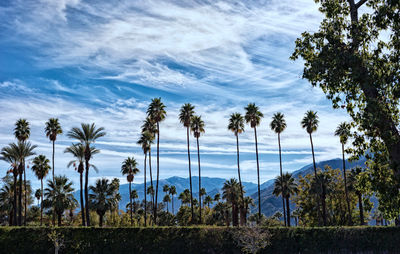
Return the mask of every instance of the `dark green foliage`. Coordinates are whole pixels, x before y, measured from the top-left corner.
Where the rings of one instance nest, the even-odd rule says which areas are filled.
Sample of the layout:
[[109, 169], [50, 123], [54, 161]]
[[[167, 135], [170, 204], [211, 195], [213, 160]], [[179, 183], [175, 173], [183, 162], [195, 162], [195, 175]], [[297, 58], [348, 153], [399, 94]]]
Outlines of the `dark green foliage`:
[[[122, 228], [58, 228], [54, 229], [48, 228], [29, 228], [23, 227], [19, 228], [4, 227], [0, 229], [0, 246], [9, 253], [54, 253], [54, 246], [48, 235], [54, 230], [61, 235], [63, 246], [59, 253], [240, 253], [240, 249], [232, 236], [240, 228], [212, 227], [208, 228], [194, 227]], [[363, 227], [341, 228], [328, 227], [326, 228], [264, 228], [260, 231], [268, 232], [270, 244], [261, 253], [354, 253], [397, 253], [400, 239], [400, 228], [394, 227]]]

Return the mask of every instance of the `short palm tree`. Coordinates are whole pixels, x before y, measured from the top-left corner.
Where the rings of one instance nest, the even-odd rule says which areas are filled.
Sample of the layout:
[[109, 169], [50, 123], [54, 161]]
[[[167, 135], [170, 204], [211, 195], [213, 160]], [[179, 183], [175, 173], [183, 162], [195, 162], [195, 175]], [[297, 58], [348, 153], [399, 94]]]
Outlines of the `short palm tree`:
[[289, 199], [291, 195], [295, 194], [297, 191], [297, 185], [294, 180], [294, 179], [290, 173], [286, 173], [281, 176], [278, 176], [275, 180], [273, 194], [277, 196], [281, 195], [285, 198], [286, 202], [286, 217], [285, 215], [286, 220], [287, 220], [285, 224], [290, 227], [290, 203]]
[[350, 135], [350, 131], [351, 127], [350, 124], [346, 123], [347, 122], [343, 122], [341, 123], [340, 123], [335, 132], [335, 136], [339, 136], [341, 145], [342, 145], [342, 152], [343, 172], [344, 182], [346, 201], [347, 205], [347, 209], [349, 224], [350, 226], [352, 223], [352, 218], [351, 213], [350, 202], [348, 194], [347, 181], [345, 158], [345, 147], [344, 147], [347, 142]]
[[327, 225], [327, 221], [326, 202], [326, 197], [330, 190], [328, 187], [331, 180], [331, 176], [325, 172], [321, 171], [320, 171], [314, 179], [314, 180], [311, 184], [311, 190], [310, 188], [311, 193], [312, 193], [320, 197], [322, 210], [322, 217], [324, 225], [325, 226]]
[[72, 186], [72, 182], [68, 180], [67, 176], [55, 176], [54, 181], [48, 180], [48, 187], [44, 191], [45, 200], [43, 202], [44, 207], [52, 208], [57, 215], [58, 221], [58, 226], [61, 226], [62, 222], [62, 215], [64, 211], [75, 205], [77, 202], [73, 195], [74, 189]]
[[232, 211], [232, 225], [234, 226], [238, 226], [239, 222], [238, 217], [238, 209], [239, 203], [241, 199], [240, 192], [240, 186], [236, 179], [232, 178], [232, 179], [226, 181], [224, 184], [222, 189], [223, 193], [223, 199], [225, 199], [227, 203], [231, 205]]
[[258, 215], [260, 219], [261, 217], [261, 204], [260, 177], [259, 166], [258, 149], [257, 134], [257, 130], [256, 130], [260, 123], [263, 116], [263, 115], [259, 110], [257, 106], [253, 103], [249, 103], [247, 107], [245, 107], [246, 114], [245, 115], [245, 119], [248, 124], [249, 122], [252, 129], [253, 127], [254, 131], [255, 138], [256, 154], [257, 169], [258, 189]]
[[171, 199], [169, 194], [165, 194], [164, 198], [163, 199], [164, 204], [165, 203], [167, 211], [168, 214], [169, 212], [168, 203], [171, 202]]
[[[280, 176], [282, 177], [283, 174], [282, 169], [282, 162], [281, 149], [280, 134], [285, 130], [287, 125], [283, 114], [279, 112], [275, 114], [274, 115], [270, 124], [270, 128], [276, 133], [278, 134], [279, 157], [280, 161]], [[285, 224], [286, 226], [286, 220], [285, 203], [283, 195], [282, 196], [282, 203], [284, 218]]]
[[2, 178], [2, 182], [4, 183], [1, 189], [0, 190], [0, 209], [5, 216], [6, 214], [8, 218], [8, 222], [9, 226], [13, 226], [15, 219], [15, 217], [13, 217], [13, 210], [15, 210], [13, 199], [14, 193], [13, 193], [15, 182], [12, 181], [11, 177], [7, 174], [6, 176]]
[[40, 204], [39, 203], [41, 199], [41, 197], [43, 201], [42, 194], [43, 193], [41, 189], [38, 189], [36, 190], [34, 195], [38, 202], [38, 208]]
[[197, 145], [198, 162], [199, 182], [199, 206], [200, 204], [199, 210], [199, 214], [200, 219], [199, 221], [201, 225], [202, 221], [202, 211], [201, 204], [202, 204], [200, 192], [201, 188], [201, 170], [200, 157], [199, 142], [199, 138], [201, 135], [201, 134], [205, 132], [204, 126], [205, 126], [204, 122], [201, 118], [201, 116], [193, 116], [191, 122], [191, 130], [193, 134], [196, 139]]
[[207, 195], [204, 199], [204, 202], [209, 208], [210, 206], [213, 202], [213, 200], [211, 196]]
[[[185, 189], [184, 191], [180, 193], [178, 199], [181, 200], [182, 205], [190, 204], [191, 200], [190, 199], [190, 191], [189, 189]], [[193, 217], [192, 218], [193, 220]]]
[[123, 163], [121, 168], [121, 172], [122, 174], [127, 176], [127, 181], [129, 182], [129, 186], [130, 206], [130, 213], [131, 225], [133, 225], [133, 215], [132, 196], [132, 192], [131, 185], [135, 175], [139, 172], [139, 169], [137, 167], [138, 164], [136, 160], [132, 157], [127, 157], [129, 158], [125, 159]]
[[132, 199], [133, 213], [136, 213], [135, 206], [135, 199], [139, 198], [138, 197], [138, 194], [136, 189], [134, 189], [132, 190], [130, 196], [131, 194]]
[[116, 202], [115, 197], [114, 199], [116, 190], [115, 185], [111, 184], [107, 178], [103, 178], [97, 180], [94, 186], [90, 186], [91, 193], [89, 195], [91, 205], [91, 209], [95, 210], [99, 217], [99, 226], [102, 227], [103, 225], [103, 219], [106, 211], [110, 210], [114, 207]]
[[[228, 130], [231, 130], [234, 134], [236, 138], [237, 156], [237, 162], [238, 174], [239, 184], [240, 188], [241, 200], [244, 200], [243, 188], [241, 179], [240, 170], [239, 146], [239, 134], [243, 132], [244, 132], [244, 120], [243, 116], [239, 113], [232, 113], [230, 117], [228, 126]], [[244, 207], [244, 203], [242, 201], [241, 207], [243, 208]]]
[[50, 118], [46, 124], [45, 131], [46, 135], [52, 143], [52, 176], [54, 181], [54, 172], [55, 168], [54, 164], [55, 146], [55, 142], [57, 138], [58, 135], [62, 134], [62, 129], [58, 119], [56, 118]]
[[187, 151], [188, 157], [189, 175], [190, 191], [191, 209], [191, 213], [193, 219], [194, 217], [193, 196], [192, 187], [191, 167], [190, 152], [189, 129], [190, 130], [191, 123], [194, 113], [194, 109], [195, 107], [189, 103], [186, 103], [181, 107], [179, 117], [180, 122], [182, 123], [185, 128], [186, 126], [187, 134]]
[[176, 189], [177, 188], [173, 185], [171, 185], [169, 189], [169, 193], [171, 196], [172, 210], [173, 215], [174, 213], [174, 195], [176, 195], [177, 194]]
[[40, 208], [41, 210], [40, 225], [42, 225], [43, 219], [43, 180], [46, 176], [51, 168], [49, 164], [51, 162], [43, 155], [39, 155], [33, 159], [33, 164], [32, 169], [36, 176], [41, 182], [41, 204]]
[[94, 123], [88, 124], [82, 123], [81, 128], [77, 127], [74, 127], [68, 132], [67, 137], [79, 140], [85, 148], [85, 170], [86, 168], [85, 177], [85, 202], [86, 206], [85, 208], [86, 216], [86, 220], [87, 226], [91, 226], [90, 225], [89, 203], [88, 190], [89, 172], [90, 164], [89, 162], [92, 156], [91, 150], [91, 146], [97, 139], [102, 137], [106, 135], [103, 127], [97, 128]]
[[157, 173], [156, 188], [155, 192], [154, 211], [154, 221], [156, 224], [157, 214], [157, 210], [158, 194], [159, 172], [159, 148], [160, 134], [160, 130], [159, 126], [160, 122], [164, 120], [166, 116], [165, 105], [161, 102], [161, 98], [154, 98], [150, 104], [147, 110], [148, 117], [153, 120], [155, 124], [156, 122], [157, 132], [156, 130], [157, 136]]

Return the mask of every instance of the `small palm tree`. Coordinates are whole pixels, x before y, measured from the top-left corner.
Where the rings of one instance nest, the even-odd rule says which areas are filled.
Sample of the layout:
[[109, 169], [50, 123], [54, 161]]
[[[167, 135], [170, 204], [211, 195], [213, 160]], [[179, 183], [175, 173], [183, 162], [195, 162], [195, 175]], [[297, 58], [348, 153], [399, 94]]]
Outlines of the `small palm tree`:
[[43, 155], [39, 155], [33, 159], [33, 164], [32, 169], [36, 176], [41, 182], [41, 207], [40, 205], [41, 212], [40, 225], [42, 225], [43, 219], [43, 180], [46, 176], [51, 168], [49, 164], [51, 162]]
[[187, 151], [188, 157], [189, 175], [190, 191], [191, 209], [191, 213], [193, 219], [194, 217], [193, 196], [192, 189], [191, 167], [190, 152], [189, 129], [190, 130], [191, 123], [194, 113], [194, 109], [195, 107], [189, 103], [186, 103], [181, 107], [179, 117], [180, 122], [182, 123], [185, 128], [186, 126], [187, 134]]
[[103, 127], [97, 128], [94, 123], [90, 124], [81, 123], [81, 128], [77, 127], [74, 127], [68, 132], [67, 137], [79, 140], [85, 148], [85, 170], [86, 168], [85, 177], [85, 201], [86, 205], [85, 209], [86, 215], [86, 220], [87, 226], [90, 226], [89, 202], [88, 190], [89, 172], [90, 163], [89, 162], [92, 156], [91, 150], [91, 146], [97, 139], [102, 137], [106, 135]]
[[57, 138], [57, 135], [59, 135], [63, 132], [60, 124], [57, 118], [50, 118], [46, 124], [45, 131], [46, 135], [52, 143], [52, 176], [54, 181], [54, 172], [55, 168], [54, 164], [55, 146], [55, 142]]
[[103, 178], [97, 180], [94, 186], [90, 186], [90, 192], [89, 196], [91, 204], [91, 209], [95, 210], [99, 217], [99, 226], [102, 227], [103, 225], [103, 218], [107, 210], [111, 210], [111, 208], [115, 206], [116, 201], [114, 197], [116, 192], [115, 185], [111, 184], [107, 178]]
[[[278, 134], [279, 157], [280, 161], [280, 175], [282, 178], [283, 173], [282, 172], [282, 160], [281, 151], [280, 134], [285, 130], [287, 125], [283, 114], [279, 112], [275, 114], [274, 115], [270, 124], [270, 128], [276, 133]], [[285, 224], [285, 226], [287, 221], [286, 220], [285, 203], [283, 195], [282, 196], [282, 203], [284, 218]]]
[[245, 119], [248, 124], [249, 122], [252, 129], [253, 127], [254, 131], [255, 138], [256, 154], [257, 169], [258, 189], [258, 214], [261, 219], [261, 204], [260, 177], [259, 166], [258, 149], [257, 134], [256, 127], [259, 126], [260, 122], [261, 122], [261, 118], [263, 118], [263, 114], [259, 111], [258, 107], [253, 103], [249, 103], [247, 107], [245, 107], [246, 114], [245, 115]]
[[156, 123], [157, 131], [156, 130], [157, 136], [157, 173], [156, 188], [155, 192], [154, 211], [154, 222], [156, 222], [157, 216], [157, 208], [158, 194], [159, 172], [159, 148], [160, 134], [160, 130], [159, 126], [160, 122], [164, 120], [166, 116], [165, 105], [161, 102], [161, 98], [154, 98], [150, 104], [147, 110], [148, 117], [155, 123]]
[[[241, 179], [240, 170], [239, 148], [239, 134], [243, 132], [244, 132], [244, 120], [243, 116], [239, 113], [232, 113], [230, 117], [228, 127], [228, 129], [232, 131], [234, 134], [236, 138], [237, 156], [237, 157], [238, 177], [239, 181], [241, 200], [244, 200], [243, 188]], [[242, 203], [242, 207], [244, 207], [243, 201]]]
[[138, 197], [138, 194], [136, 189], [134, 189], [132, 190], [130, 196], [131, 194], [132, 199], [133, 213], [136, 213], [135, 206], [135, 199], [139, 198]]
[[41, 189], [38, 189], [36, 190], [34, 195], [38, 202], [38, 208], [40, 204], [41, 203], [39, 203], [41, 199], [42, 195], [42, 193], [43, 193]]
[[209, 207], [211, 206], [209, 205], [213, 203], [213, 200], [211, 196], [207, 195], [204, 199], [204, 203]]
[[238, 226], [238, 206], [241, 198], [240, 193], [240, 186], [236, 179], [232, 178], [232, 179], [226, 181], [224, 184], [222, 189], [223, 193], [223, 199], [225, 199], [227, 203], [231, 205], [232, 209], [232, 225], [234, 226]]
[[129, 182], [129, 186], [130, 206], [130, 213], [131, 225], [133, 225], [133, 215], [132, 196], [132, 192], [131, 185], [135, 175], [139, 172], [139, 169], [137, 167], [137, 161], [132, 157], [128, 157], [123, 163], [121, 168], [121, 172], [122, 174], [127, 176], [127, 181]]
[[286, 222], [285, 224], [290, 227], [290, 203], [289, 199], [291, 195], [295, 194], [297, 191], [297, 185], [294, 181], [294, 179], [290, 173], [286, 173], [281, 176], [278, 176], [275, 180], [273, 194], [277, 196], [281, 195], [285, 198], [286, 202], [286, 213], [287, 213], [285, 217], [287, 221]]
[[55, 176], [54, 181], [48, 180], [48, 187], [45, 189], [44, 194], [46, 199], [43, 202], [44, 207], [52, 208], [57, 215], [58, 221], [58, 226], [61, 226], [62, 220], [62, 215], [64, 211], [74, 206], [77, 202], [73, 195], [74, 189], [72, 186], [72, 182], [68, 180], [67, 176]]
[[339, 136], [342, 147], [342, 152], [343, 172], [344, 182], [345, 192], [347, 207], [347, 211], [348, 215], [349, 225], [352, 225], [352, 220], [350, 204], [349, 196], [348, 195], [347, 180], [345, 160], [345, 147], [344, 147], [347, 142], [350, 135], [350, 131], [351, 127], [350, 124], [346, 123], [347, 122], [344, 122], [340, 123], [335, 132], [335, 136]]
[[362, 190], [366, 187], [362, 186], [364, 185], [364, 180], [363, 182], [362, 177], [364, 174], [363, 170], [361, 167], [357, 166], [351, 170], [349, 177], [348, 186], [348, 190], [350, 191], [354, 191], [358, 198], [358, 204], [360, 219], [360, 225], [364, 225], [365, 223], [364, 219], [363, 198], [363, 194]]
[[[185, 189], [184, 191], [180, 193], [178, 199], [181, 200], [182, 205], [190, 204], [191, 200], [190, 199], [190, 191], [189, 189]], [[193, 217], [192, 218], [193, 220]]]
[[310, 192], [320, 197], [322, 210], [322, 218], [325, 226], [327, 225], [327, 221], [326, 202], [326, 197], [327, 195], [331, 190], [328, 188], [331, 181], [331, 176], [325, 172], [320, 171], [311, 183], [311, 187]]
[[220, 202], [219, 201], [221, 197], [220, 193], [216, 193], [214, 196], [214, 199], [212, 199], [216, 202]]
[[174, 195], [176, 195], [177, 194], [176, 189], [177, 188], [173, 185], [171, 185], [169, 189], [169, 193], [171, 196], [172, 208], [172, 212], [174, 215]]
[[169, 194], [165, 194], [164, 199], [163, 197], [163, 201], [166, 205], [167, 213], [169, 213], [168, 203], [171, 202], [171, 199]]
[[7, 215], [8, 219], [8, 222], [9, 226], [13, 225], [14, 221], [15, 221], [15, 217], [13, 217], [13, 210], [15, 210], [15, 208], [13, 205], [13, 196], [14, 196], [13, 192], [15, 183], [12, 181], [11, 177], [7, 174], [6, 176], [1, 179], [4, 184], [0, 190], [0, 208], [3, 213], [6, 213], [3, 215]]
[[199, 138], [201, 134], [205, 132], [204, 127], [205, 126], [204, 122], [201, 118], [201, 116], [193, 116], [191, 122], [191, 130], [193, 134], [196, 139], [197, 145], [198, 162], [199, 182], [199, 202], [200, 206], [199, 209], [200, 225], [202, 222], [202, 211], [201, 204], [202, 204], [200, 192], [201, 188], [201, 172], [200, 157], [199, 142]]

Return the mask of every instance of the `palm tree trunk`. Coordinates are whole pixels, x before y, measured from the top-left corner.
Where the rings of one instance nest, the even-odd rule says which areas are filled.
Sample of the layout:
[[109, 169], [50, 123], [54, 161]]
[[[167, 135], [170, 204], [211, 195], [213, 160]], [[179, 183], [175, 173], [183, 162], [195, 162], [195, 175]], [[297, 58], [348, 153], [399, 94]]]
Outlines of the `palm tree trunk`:
[[197, 146], [198, 158], [198, 162], [199, 178], [199, 207], [200, 205], [199, 214], [200, 217], [199, 220], [200, 225], [202, 222], [202, 207], [200, 191], [201, 191], [201, 169], [200, 160], [199, 143], [199, 139], [197, 136], [196, 140], [197, 138]]
[[[283, 171], [282, 168], [282, 163], [281, 148], [280, 137], [280, 133], [278, 133], [278, 141], [279, 151], [280, 167], [280, 176], [282, 180]], [[285, 207], [285, 203], [283, 195], [283, 192], [281, 196], [282, 198], [282, 205], [284, 217], [284, 221], [286, 227], [287, 224], [286, 215]]]
[[152, 200], [152, 208], [154, 214], [155, 205], [154, 204], [155, 199], [154, 198], [154, 191], [153, 182], [152, 173], [151, 158], [151, 148], [149, 148], [149, 165], [151, 185], [153, 192], [152, 194], [151, 192]]
[[258, 150], [257, 134], [256, 130], [256, 126], [254, 126], [255, 141], [256, 151], [257, 170], [258, 188], [258, 201], [259, 199], [258, 206], [258, 212], [259, 220], [261, 217], [261, 202], [260, 179], [259, 165]]
[[54, 164], [55, 150], [55, 140], [53, 140], [52, 143], [52, 177], [54, 182], [54, 166], [55, 162]]
[[147, 156], [147, 152], [145, 153], [144, 164], [144, 205], [145, 203], [144, 208], [144, 225], [146, 228], [147, 224], [147, 199], [146, 186], [147, 188], [146, 183], [146, 166]]
[[27, 214], [27, 192], [26, 177], [25, 162], [24, 163], [23, 171], [24, 177], [24, 226], [26, 226]]
[[290, 208], [289, 197], [286, 197], [286, 208], [287, 216], [286, 214], [287, 222], [287, 226], [290, 227]]
[[[315, 159], [314, 149], [313, 145], [312, 136], [310, 132], [309, 134], [310, 140], [312, 152], [313, 163], [313, 167], [315, 176], [315, 179], [317, 176], [317, 171]], [[320, 215], [321, 210], [320, 205], [320, 201], [321, 200], [317, 199], [317, 210]], [[323, 215], [323, 225], [326, 226], [326, 219]], [[321, 182], [321, 184], [321, 190], [323, 187]], [[322, 197], [319, 198], [322, 199]], [[323, 200], [322, 202], [324, 202]]]
[[82, 225], [83, 226], [85, 226], [85, 208], [83, 198], [83, 172], [80, 172], [80, 195], [81, 209]]
[[358, 193], [359, 206], [360, 214], [360, 225], [364, 225], [364, 216], [363, 207], [362, 194], [360, 193]]
[[343, 142], [342, 144], [342, 148], [343, 166], [343, 174], [344, 178], [345, 192], [347, 207], [348, 219], [349, 225], [352, 225], [352, 217], [351, 213], [350, 204], [348, 193], [347, 182], [346, 170], [345, 161], [344, 144]]
[[88, 185], [89, 167], [89, 160], [85, 160], [86, 167], [85, 178], [85, 206], [86, 218], [87, 226], [90, 226], [90, 221], [89, 206], [88, 189]]
[[172, 193], [171, 195], [172, 209], [172, 214], [174, 214], [174, 198]]
[[[235, 133], [236, 138], [237, 152], [237, 160], [238, 172], [239, 186], [240, 184], [241, 200], [242, 200], [241, 205], [241, 210], [244, 206], [244, 199], [243, 188], [241, 179], [240, 170], [240, 159], [239, 154], [240, 156], [239, 148], [239, 144], [238, 133]], [[243, 224], [243, 221], [241, 221], [242, 223], [240, 224]]]
[[61, 224], [62, 220], [62, 213], [58, 213], [57, 216], [58, 214], [58, 225], [59, 227], [62, 226], [62, 222]]
[[13, 202], [13, 225], [16, 226], [17, 226], [17, 175], [17, 169], [18, 168], [14, 167], [14, 173], [13, 171], [14, 181], [13, 191], [14, 189], [13, 197], [14, 195]]
[[131, 186], [131, 182], [129, 182], [129, 190], [130, 206], [130, 213], [131, 227], [133, 224], [133, 216], [132, 207], [133, 209], [132, 204], [132, 199]]
[[18, 225], [21, 226], [22, 224], [22, 171], [20, 172], [19, 181], [19, 197], [18, 214]]
[[43, 215], [43, 177], [41, 180], [41, 202], [40, 206], [41, 212], [40, 224], [42, 227]]
[[154, 220], [155, 225], [157, 222], [157, 210], [158, 194], [159, 176], [159, 143], [160, 133], [159, 126], [159, 122], [157, 122], [157, 173], [156, 188], [155, 199]]
[[170, 202], [166, 202], [167, 213], [169, 213], [168, 203]]
[[187, 127], [187, 149], [188, 155], [189, 173], [190, 190], [191, 206], [191, 212], [192, 224], [195, 221], [194, 216], [193, 198], [192, 191], [192, 186], [191, 169], [190, 151], [189, 134], [189, 127]]

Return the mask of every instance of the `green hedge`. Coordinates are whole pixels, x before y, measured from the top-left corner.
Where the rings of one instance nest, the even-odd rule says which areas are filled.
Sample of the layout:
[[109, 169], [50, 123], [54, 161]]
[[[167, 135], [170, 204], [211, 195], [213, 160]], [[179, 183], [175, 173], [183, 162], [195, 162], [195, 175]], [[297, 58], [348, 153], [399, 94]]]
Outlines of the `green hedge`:
[[[56, 232], [63, 237], [64, 246], [59, 253], [241, 253], [241, 249], [237, 244], [237, 229], [233, 228], [213, 227], [209, 228], [201, 227], [161, 227], [157, 228], [55, 228]], [[400, 228], [392, 227], [366, 227], [338, 228], [329, 227], [325, 228], [262, 228], [270, 234], [270, 245], [259, 252], [263, 253], [400, 253]], [[0, 232], [0, 253], [54, 253], [54, 246], [48, 235], [52, 232], [52, 228], [37, 228], [31, 227], [23, 228], [1, 227]]]

